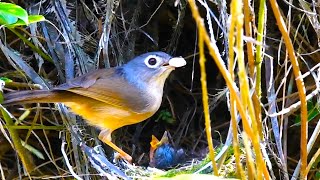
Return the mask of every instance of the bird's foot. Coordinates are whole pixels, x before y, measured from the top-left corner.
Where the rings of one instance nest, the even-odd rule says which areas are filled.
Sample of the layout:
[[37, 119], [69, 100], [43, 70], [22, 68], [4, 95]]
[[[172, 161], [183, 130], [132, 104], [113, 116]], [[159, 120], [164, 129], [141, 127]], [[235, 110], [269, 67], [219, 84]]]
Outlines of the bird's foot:
[[132, 164], [132, 157], [117, 146], [113, 143], [111, 141], [111, 131], [109, 130], [102, 130], [99, 135], [99, 139], [119, 153], [119, 156], [127, 161], [131, 164]]

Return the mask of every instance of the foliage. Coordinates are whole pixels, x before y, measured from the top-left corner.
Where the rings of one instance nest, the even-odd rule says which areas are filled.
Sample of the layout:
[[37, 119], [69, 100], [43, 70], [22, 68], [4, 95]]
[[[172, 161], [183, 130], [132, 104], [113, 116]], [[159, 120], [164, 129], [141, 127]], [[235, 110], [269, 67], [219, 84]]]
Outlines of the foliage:
[[9, 27], [13, 27], [25, 25], [28, 25], [32, 23], [40, 22], [45, 20], [44, 16], [40, 15], [28, 15], [28, 13], [24, 9], [17, 5], [10, 3], [8, 3], [0, 2], [0, 24], [2, 24]]
[[[316, 117], [320, 114], [320, 108], [318, 103], [314, 104], [312, 101], [308, 101], [307, 103], [308, 113], [308, 122], [313, 120], [317, 118]], [[300, 116], [296, 116], [295, 120], [295, 124], [292, 126], [299, 126], [301, 123], [301, 118]]]

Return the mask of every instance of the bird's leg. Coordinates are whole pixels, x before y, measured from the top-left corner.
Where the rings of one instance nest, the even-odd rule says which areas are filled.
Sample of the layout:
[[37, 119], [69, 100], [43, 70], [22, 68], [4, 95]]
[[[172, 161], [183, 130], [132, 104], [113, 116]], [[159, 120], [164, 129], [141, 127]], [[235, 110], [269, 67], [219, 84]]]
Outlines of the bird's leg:
[[125, 159], [130, 163], [132, 163], [132, 157], [125, 152], [114, 144], [114, 143], [111, 142], [111, 133], [112, 131], [108, 129], [104, 130], [103, 129], [100, 133], [98, 138], [106, 144], [108, 145], [120, 154], [121, 157]]

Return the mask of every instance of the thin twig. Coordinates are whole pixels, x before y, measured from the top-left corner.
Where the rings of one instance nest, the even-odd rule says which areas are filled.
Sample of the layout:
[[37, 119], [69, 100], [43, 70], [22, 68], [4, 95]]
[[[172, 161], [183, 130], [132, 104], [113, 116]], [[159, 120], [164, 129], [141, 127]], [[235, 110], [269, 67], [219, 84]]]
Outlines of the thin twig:
[[81, 178], [73, 171], [73, 167], [71, 165], [69, 161], [69, 159], [65, 151], [65, 145], [67, 144], [64, 140], [61, 145], [61, 152], [64, 158], [66, 165], [68, 168], [70, 172], [73, 176], [75, 178], [78, 180], [82, 180], [82, 178]]

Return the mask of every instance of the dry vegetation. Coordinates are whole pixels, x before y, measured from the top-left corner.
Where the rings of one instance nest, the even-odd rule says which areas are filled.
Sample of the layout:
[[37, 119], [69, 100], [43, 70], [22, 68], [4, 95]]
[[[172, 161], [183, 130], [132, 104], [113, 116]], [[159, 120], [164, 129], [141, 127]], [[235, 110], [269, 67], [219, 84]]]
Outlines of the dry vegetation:
[[[0, 174], [3, 179], [32, 178], [66, 178], [101, 179], [101, 176], [111, 179], [118, 177], [140, 179], [161, 175], [172, 176], [176, 174], [199, 173], [246, 179], [295, 179], [300, 178], [319, 179], [319, 122], [320, 112], [318, 103], [319, 83], [319, 66], [320, 26], [319, 19], [320, 5], [315, 2], [278, 0], [279, 6], [275, 0], [265, 1], [234, 0], [230, 1], [179, 0], [145, 1], [140, 0], [106, 1], [45, 1], [19, 1], [15, 3], [26, 9], [29, 14], [43, 14], [47, 21], [13, 29], [1, 26], [0, 37], [0, 77], [12, 79], [5, 84], [4, 93], [18, 90], [39, 88], [38, 84], [48, 89], [75, 77], [98, 68], [105, 68], [121, 65], [136, 55], [146, 52], [160, 50], [173, 55], [182, 56], [187, 60], [187, 66], [174, 72], [167, 81], [162, 105], [160, 109], [153, 117], [142, 123], [122, 128], [115, 133], [113, 139], [115, 143], [133, 156], [135, 165], [131, 165], [121, 160], [115, 163], [111, 161], [112, 151], [97, 139], [97, 130], [87, 125], [81, 118], [69, 112], [67, 108], [60, 104], [33, 104], [26, 106], [15, 106], [5, 107], [7, 112], [2, 111], [0, 118]], [[148, 168], [151, 136], [161, 137], [166, 130], [170, 133], [170, 143], [176, 148], [183, 148], [185, 157], [178, 167], [163, 171], [153, 168]]]

